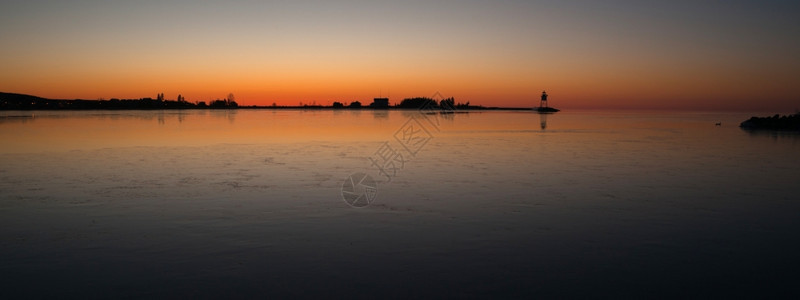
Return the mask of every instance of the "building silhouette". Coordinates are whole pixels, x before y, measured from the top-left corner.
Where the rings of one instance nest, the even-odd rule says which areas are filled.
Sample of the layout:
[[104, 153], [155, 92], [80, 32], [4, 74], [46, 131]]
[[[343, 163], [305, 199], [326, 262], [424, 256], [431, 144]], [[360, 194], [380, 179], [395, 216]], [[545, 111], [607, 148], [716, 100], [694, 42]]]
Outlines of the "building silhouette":
[[389, 98], [374, 98], [372, 103], [369, 106], [373, 108], [388, 108], [389, 106]]

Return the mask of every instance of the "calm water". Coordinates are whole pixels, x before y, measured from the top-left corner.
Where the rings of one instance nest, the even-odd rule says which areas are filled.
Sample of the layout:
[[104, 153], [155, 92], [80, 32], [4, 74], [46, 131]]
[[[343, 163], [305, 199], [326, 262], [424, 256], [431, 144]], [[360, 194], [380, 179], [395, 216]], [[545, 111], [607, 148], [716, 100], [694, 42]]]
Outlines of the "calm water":
[[[235, 110], [208, 111], [0, 112], [0, 297], [258, 297], [262, 296], [351, 297], [582, 297], [627, 296], [674, 297], [797, 295], [800, 265], [800, 155], [800, 137], [792, 134], [750, 134], [737, 127], [750, 113], [561, 112], [553, 115], [497, 111], [435, 116], [409, 111], [368, 111]], [[369, 206], [354, 209], [343, 200], [342, 187], [349, 175], [362, 172], [377, 180], [377, 196]], [[386, 177], [369, 160], [400, 153]]]

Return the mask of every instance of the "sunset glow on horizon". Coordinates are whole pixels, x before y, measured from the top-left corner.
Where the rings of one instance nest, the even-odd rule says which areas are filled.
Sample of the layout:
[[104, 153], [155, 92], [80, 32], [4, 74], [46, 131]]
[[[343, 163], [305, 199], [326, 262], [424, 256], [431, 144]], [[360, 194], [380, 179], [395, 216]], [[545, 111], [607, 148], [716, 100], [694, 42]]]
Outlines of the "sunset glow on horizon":
[[30, 1], [5, 5], [0, 15], [0, 91], [60, 99], [139, 98], [164, 93], [169, 100], [180, 94], [191, 102], [213, 100], [234, 93], [240, 105], [289, 105], [360, 101], [368, 104], [374, 97], [389, 96], [393, 105], [406, 97], [430, 96], [436, 93], [475, 105], [507, 107], [534, 107], [542, 90], [547, 90], [553, 106], [561, 108], [768, 110], [792, 111], [800, 107], [800, 19], [797, 15], [800, 3], [785, 1], [731, 1], [718, 3], [634, 1], [535, 1], [483, 2], [479, 1], [405, 2], [360, 1], [329, 2], [321, 1], [241, 1], [231, 2], [157, 1], [135, 2], [79, 1]]

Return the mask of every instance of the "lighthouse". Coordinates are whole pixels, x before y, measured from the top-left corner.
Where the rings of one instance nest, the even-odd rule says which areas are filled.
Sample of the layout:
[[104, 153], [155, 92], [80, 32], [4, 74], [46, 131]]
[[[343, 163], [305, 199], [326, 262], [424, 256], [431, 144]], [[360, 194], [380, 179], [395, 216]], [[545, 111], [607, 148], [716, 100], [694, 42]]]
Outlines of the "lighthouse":
[[547, 103], [547, 99], [548, 95], [547, 95], [546, 91], [543, 91], [541, 96], [540, 105], [539, 107], [541, 108], [545, 108], [548, 107]]
[[540, 101], [540, 105], [539, 107], [534, 109], [540, 113], [552, 113], [557, 112], [560, 110], [558, 109], [552, 108], [548, 106], [548, 94], [544, 90], [541, 95]]

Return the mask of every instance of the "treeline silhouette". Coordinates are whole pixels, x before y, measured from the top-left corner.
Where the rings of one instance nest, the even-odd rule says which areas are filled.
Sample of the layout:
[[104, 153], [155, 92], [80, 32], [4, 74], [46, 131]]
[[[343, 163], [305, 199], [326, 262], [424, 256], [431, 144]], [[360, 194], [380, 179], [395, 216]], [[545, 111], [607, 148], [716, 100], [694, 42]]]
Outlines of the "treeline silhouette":
[[402, 100], [397, 106], [401, 108], [439, 108], [445, 110], [462, 109], [466, 109], [470, 108], [469, 102], [465, 103], [460, 103], [456, 104], [453, 97], [443, 99], [437, 102], [435, 99], [424, 97], [415, 97], [413, 98], [407, 98]]
[[201, 101], [192, 103], [185, 100], [182, 95], [178, 95], [177, 100], [166, 100], [163, 93], [159, 93], [156, 98], [122, 99], [113, 98], [108, 100], [103, 99], [95, 100], [88, 100], [80, 99], [70, 100], [48, 99], [29, 95], [10, 93], [0, 93], [0, 110], [44, 110], [77, 109], [83, 110], [94, 109], [176, 109], [199, 108], [234, 108], [238, 107], [233, 94], [229, 94], [225, 99], [219, 99], [213, 100], [208, 103]]
[[460, 110], [479, 109], [499, 109], [495, 107], [472, 106], [469, 102], [463, 103], [456, 103], [453, 97], [442, 99], [438, 101], [432, 98], [422, 97], [407, 98], [392, 106], [387, 106], [385, 101], [382, 106], [372, 105], [366, 105], [359, 101], [354, 101], [347, 103], [336, 101], [330, 106], [319, 105], [314, 102], [309, 105], [301, 102], [299, 106], [278, 106], [275, 102], [270, 106], [248, 106], [240, 107], [236, 101], [233, 94], [229, 94], [226, 98], [207, 101], [188, 102], [182, 95], [178, 95], [176, 100], [167, 100], [162, 92], [157, 94], [156, 98], [122, 99], [113, 98], [108, 100], [104, 99], [92, 100], [76, 99], [72, 100], [50, 99], [29, 95], [13, 93], [6, 93], [0, 92], [0, 110], [81, 110], [104, 109], [200, 109], [251, 108], [324, 109], [328, 108], [339, 109], [360, 109], [364, 108], [375, 109], [422, 109]]

